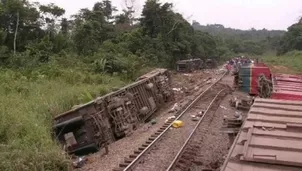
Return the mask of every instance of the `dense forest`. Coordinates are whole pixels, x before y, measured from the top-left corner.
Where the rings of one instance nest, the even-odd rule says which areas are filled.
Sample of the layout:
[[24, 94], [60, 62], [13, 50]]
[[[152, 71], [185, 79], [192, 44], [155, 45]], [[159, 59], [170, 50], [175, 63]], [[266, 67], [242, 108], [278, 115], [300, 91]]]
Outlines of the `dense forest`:
[[156, 1], [148, 1], [145, 5], [140, 18], [134, 18], [133, 15], [134, 10], [132, 5], [128, 5], [128, 8], [123, 10], [123, 14], [113, 15], [118, 10], [112, 4], [110, 0], [95, 3], [92, 9], [82, 9], [70, 19], [62, 18], [65, 12], [65, 10], [53, 4], [43, 5], [26, 1], [14, 0], [1, 0], [1, 23], [0, 42], [1, 64], [6, 67], [33, 67], [65, 58], [70, 55], [79, 57], [81, 61], [87, 64], [93, 64], [95, 71], [103, 72], [105, 69], [108, 73], [127, 71], [130, 75], [142, 64], [161, 64], [168, 66], [179, 59], [186, 58], [191, 55], [198, 57], [214, 56], [221, 55], [217, 49], [217, 45], [213, 37], [206, 33], [199, 31], [195, 31], [187, 21], [179, 14], [172, 11], [172, 4], [167, 3], [161, 4]]
[[192, 25], [194, 29], [209, 33], [213, 36], [218, 36], [225, 45], [227, 49], [236, 54], [241, 53], [249, 54], [254, 55], [261, 55], [268, 51], [276, 51], [280, 40], [283, 35], [284, 35], [285, 31], [277, 30], [265, 30], [267, 29], [257, 30], [253, 28], [249, 30], [242, 30], [230, 28], [227, 28], [220, 24], [213, 24], [204, 26], [195, 21], [194, 20]]
[[196, 22], [190, 23], [180, 14], [173, 11], [173, 3], [161, 3], [157, 0], [146, 0], [140, 18], [134, 17], [134, 0], [125, 1], [127, 8], [121, 9], [123, 13], [117, 13], [118, 10], [110, 0], [97, 1], [90, 9], [81, 9], [70, 18], [63, 18], [66, 10], [54, 4], [46, 4], [32, 3], [27, 0], [0, 0], [0, 122], [0, 170], [65, 170], [69, 161], [58, 145], [51, 139], [51, 127], [52, 117], [80, 103], [84, 103], [106, 93], [127, 83], [152, 67], [165, 67], [172, 68], [177, 60], [195, 57], [224, 59], [238, 53], [260, 55], [268, 51], [277, 51], [280, 55], [295, 50], [302, 50], [302, 24], [301, 20], [289, 28], [287, 32], [280, 31], [254, 30], [244, 31], [225, 28], [221, 25], [202, 26]]

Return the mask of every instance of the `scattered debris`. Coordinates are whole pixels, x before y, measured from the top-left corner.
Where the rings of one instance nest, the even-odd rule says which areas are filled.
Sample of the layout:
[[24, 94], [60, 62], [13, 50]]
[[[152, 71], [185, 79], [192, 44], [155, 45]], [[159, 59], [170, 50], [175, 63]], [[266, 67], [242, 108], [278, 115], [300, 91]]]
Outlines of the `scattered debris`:
[[150, 123], [152, 124], [150, 125], [154, 125], [158, 122], [154, 119], [152, 119]]
[[221, 131], [228, 134], [231, 143], [233, 141], [235, 136], [236, 136], [239, 131], [242, 124], [243, 123], [242, 114], [241, 112], [236, 111], [233, 118], [229, 118], [226, 116], [224, 116], [223, 123], [223, 125]]
[[237, 120], [242, 120], [242, 113], [237, 111], [236, 111], [234, 115]]
[[84, 166], [88, 159], [84, 157], [81, 157], [77, 158], [77, 160], [73, 162], [73, 167], [76, 168], [80, 168]]
[[206, 81], [206, 84], [211, 84], [211, 82], [213, 81], [210, 80]]
[[191, 115], [192, 122], [193, 121], [197, 121], [201, 118], [200, 117], [195, 115]]
[[170, 108], [169, 113], [172, 113], [179, 110], [179, 106], [178, 103], [175, 103], [171, 109]]
[[191, 77], [193, 75], [189, 74], [182, 74], [185, 76]]
[[173, 122], [172, 126], [175, 128], [179, 128], [183, 126], [184, 125], [183, 121], [179, 120], [177, 120]]
[[220, 104], [220, 108], [221, 108], [225, 110], [230, 110], [225, 107], [221, 105]]
[[230, 106], [237, 108], [235, 109], [249, 110], [254, 101], [255, 100], [251, 97], [249, 96], [245, 99], [240, 99], [236, 97], [235, 97], [231, 99], [230, 100]]
[[147, 124], [143, 126], [141, 130], [143, 132], [147, 132], [152, 126], [149, 124]]
[[174, 88], [171, 90], [179, 92], [180, 90], [181, 92], [181, 88]]
[[203, 116], [205, 111], [202, 111], [198, 112], [197, 116], [199, 117]]
[[166, 124], [170, 119], [175, 119], [177, 117], [173, 116], [168, 117], [165, 121]]

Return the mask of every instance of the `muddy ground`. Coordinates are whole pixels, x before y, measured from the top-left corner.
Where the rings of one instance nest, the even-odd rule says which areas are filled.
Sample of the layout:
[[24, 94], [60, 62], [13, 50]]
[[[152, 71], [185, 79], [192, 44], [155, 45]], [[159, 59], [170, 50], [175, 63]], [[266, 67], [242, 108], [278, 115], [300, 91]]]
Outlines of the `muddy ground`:
[[[117, 141], [109, 145], [109, 154], [104, 155], [104, 150], [102, 150], [97, 153], [87, 156], [88, 160], [87, 164], [79, 170], [84, 171], [92, 170], [90, 171], [110, 171], [114, 168], [118, 167], [119, 163], [123, 162], [125, 157], [127, 157], [142, 144], [143, 144], [148, 137], [155, 132], [163, 125], [165, 121], [168, 117], [173, 115], [172, 108], [179, 109], [185, 104], [192, 100], [201, 89], [206, 89], [207, 85], [216, 80], [220, 75], [221, 71], [217, 70], [208, 70], [204, 71], [199, 71], [192, 73], [186, 74], [182, 73], [178, 73], [172, 72], [172, 87], [175, 93], [175, 101], [168, 104], [154, 115], [154, 118], [157, 124], [146, 123], [142, 125], [130, 136]], [[234, 92], [233, 94], [226, 97], [221, 104], [221, 113], [228, 115], [232, 115], [232, 117], [236, 110], [229, 107], [229, 99], [233, 97], [233, 95], [238, 96], [246, 96], [245, 94], [238, 92]], [[232, 86], [233, 82], [233, 78], [229, 75], [220, 82]]]

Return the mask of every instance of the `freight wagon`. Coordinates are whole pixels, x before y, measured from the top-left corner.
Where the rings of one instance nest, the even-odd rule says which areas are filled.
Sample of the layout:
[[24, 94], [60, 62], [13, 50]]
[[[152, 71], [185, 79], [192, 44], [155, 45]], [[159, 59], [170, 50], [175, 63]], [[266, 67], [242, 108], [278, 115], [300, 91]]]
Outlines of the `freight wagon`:
[[200, 70], [202, 68], [202, 64], [203, 64], [202, 60], [198, 58], [194, 58], [196, 59], [181, 60], [177, 61], [176, 64], [176, 70], [179, 72], [192, 72], [196, 70]]
[[241, 66], [240, 65], [239, 71], [237, 75], [235, 75], [235, 81], [241, 91], [245, 92], [251, 95], [258, 95], [259, 92], [258, 91], [259, 88], [258, 84], [259, 80], [259, 76], [263, 75], [266, 79], [271, 80], [272, 76], [269, 67], [262, 63], [258, 63], [254, 64], [253, 63], [249, 63]]
[[302, 134], [301, 130], [302, 126], [302, 101], [297, 101], [257, 98], [252, 106], [242, 127], [236, 138], [220, 171], [297, 171], [302, 171]]
[[206, 69], [212, 69], [217, 67], [218, 66], [218, 62], [214, 59], [206, 59], [204, 63], [204, 64], [203, 68]]
[[275, 74], [271, 74], [268, 67], [263, 64], [248, 64], [239, 68], [240, 88], [247, 93], [257, 95], [262, 94], [256, 90], [259, 88], [259, 75], [263, 75], [267, 78], [265, 85], [270, 84], [272, 91], [269, 91], [269, 96], [265, 98], [256, 98], [237, 136], [221, 169], [221, 171], [244, 171], [248, 170], [267, 171], [298, 171], [302, 170], [302, 161], [301, 163], [302, 154], [301, 150], [302, 136], [301, 130], [302, 126], [302, 75]]
[[173, 100], [173, 92], [171, 88], [171, 81], [169, 73], [166, 69], [157, 69], [141, 77], [134, 83], [101, 97], [99, 97], [92, 101], [59, 115], [54, 118], [53, 128], [55, 137], [69, 154], [78, 154], [86, 151], [90, 149], [97, 150], [106, 146], [117, 139], [129, 134], [148, 118], [165, 103]]

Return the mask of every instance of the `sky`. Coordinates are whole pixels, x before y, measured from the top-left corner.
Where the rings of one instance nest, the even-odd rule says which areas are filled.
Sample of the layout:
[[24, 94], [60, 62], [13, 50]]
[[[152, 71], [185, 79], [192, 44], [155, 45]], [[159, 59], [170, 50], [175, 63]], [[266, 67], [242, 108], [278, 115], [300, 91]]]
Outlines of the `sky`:
[[[228, 27], [247, 30], [251, 28], [260, 29], [265, 28], [271, 30], [285, 30], [292, 24], [297, 22], [302, 15], [302, 0], [161, 0], [161, 2], [170, 2], [174, 4], [173, 10], [180, 13], [189, 21], [195, 20], [203, 25], [210, 24], [221, 24]], [[82, 8], [91, 8], [97, 0], [29, 0], [32, 1], [37, 1], [43, 4], [54, 3], [66, 10], [66, 18], [78, 12]], [[139, 16], [144, 4], [145, 0], [135, 0], [134, 6], [137, 14]], [[121, 9], [125, 8], [125, 0], [117, 0], [112, 0], [113, 5]], [[126, 0], [130, 2], [132, 0]]]

